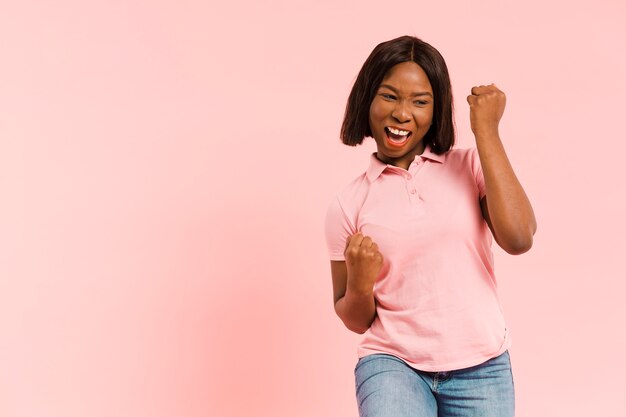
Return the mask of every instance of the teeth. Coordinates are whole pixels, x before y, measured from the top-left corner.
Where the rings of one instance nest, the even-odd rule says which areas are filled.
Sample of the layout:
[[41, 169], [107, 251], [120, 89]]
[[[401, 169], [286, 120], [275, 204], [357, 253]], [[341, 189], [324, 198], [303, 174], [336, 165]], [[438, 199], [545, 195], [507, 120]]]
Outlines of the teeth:
[[388, 127], [388, 130], [395, 134], [395, 135], [399, 135], [403, 136], [408, 134], [409, 132], [410, 131], [405, 131], [392, 128]]

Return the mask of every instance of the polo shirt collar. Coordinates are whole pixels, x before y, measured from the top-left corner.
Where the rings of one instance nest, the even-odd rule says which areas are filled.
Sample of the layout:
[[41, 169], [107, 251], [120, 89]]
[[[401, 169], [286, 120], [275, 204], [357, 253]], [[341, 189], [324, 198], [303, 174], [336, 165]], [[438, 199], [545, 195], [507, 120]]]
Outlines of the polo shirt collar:
[[[371, 154], [370, 164], [366, 172], [366, 176], [370, 181], [374, 181], [376, 179], [381, 175], [384, 170], [391, 166], [381, 161], [376, 157], [376, 153], [375, 152]], [[445, 154], [440, 155], [433, 153], [429, 145], [426, 145], [424, 152], [420, 155], [416, 155], [416, 158], [421, 157], [422, 159], [426, 159], [441, 163], [445, 162]]]

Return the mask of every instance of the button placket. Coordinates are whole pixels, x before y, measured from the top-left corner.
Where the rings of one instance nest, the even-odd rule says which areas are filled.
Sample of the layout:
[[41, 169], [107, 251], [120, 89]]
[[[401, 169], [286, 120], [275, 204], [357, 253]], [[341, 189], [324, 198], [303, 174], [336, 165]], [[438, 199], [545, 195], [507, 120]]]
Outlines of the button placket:
[[407, 178], [407, 190], [410, 200], [415, 204], [420, 203], [423, 201], [416, 187], [415, 183], [415, 179], [423, 168], [424, 164], [424, 160], [418, 155], [412, 164], [409, 166], [410, 178]]
[[414, 203], [419, 202], [420, 199], [417, 190], [413, 181], [414, 177], [414, 176], [409, 173], [408, 173], [406, 174], [405, 175], [405, 184], [406, 188], [410, 201]]

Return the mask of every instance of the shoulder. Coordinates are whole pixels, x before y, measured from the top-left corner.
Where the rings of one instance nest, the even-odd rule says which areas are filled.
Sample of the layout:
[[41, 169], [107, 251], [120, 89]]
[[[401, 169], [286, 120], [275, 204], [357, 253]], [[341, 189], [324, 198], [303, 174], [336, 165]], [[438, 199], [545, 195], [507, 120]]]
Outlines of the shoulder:
[[360, 175], [351, 181], [338, 193], [334, 197], [329, 204], [326, 215], [325, 226], [325, 231], [327, 243], [331, 260], [344, 260], [345, 243], [349, 235], [356, 233], [359, 213], [369, 189], [369, 183], [365, 173]]
[[450, 150], [446, 153], [445, 163], [455, 165], [461, 165], [469, 163], [477, 157], [477, 150], [474, 146], [470, 148], [454, 148]]
[[486, 192], [483, 173], [479, 155], [476, 147], [469, 148], [457, 149], [449, 151], [450, 155], [450, 164], [455, 167], [455, 173], [466, 178], [471, 178], [473, 183], [472, 187], [478, 194], [479, 199], [485, 196]]
[[370, 186], [366, 173], [363, 173], [352, 180], [339, 191], [332, 199], [329, 205], [327, 217], [336, 218], [343, 217], [349, 220], [350, 223], [354, 222], [368, 194]]
[[341, 202], [348, 202], [353, 201], [361, 195], [366, 194], [369, 188], [369, 181], [365, 172], [355, 178], [346, 185], [337, 193], [336, 198]]
[[471, 147], [469, 148], [454, 148], [447, 152], [444, 165], [446, 165], [448, 170], [451, 170], [457, 172], [470, 172], [477, 176], [482, 173], [478, 151], [476, 147]]

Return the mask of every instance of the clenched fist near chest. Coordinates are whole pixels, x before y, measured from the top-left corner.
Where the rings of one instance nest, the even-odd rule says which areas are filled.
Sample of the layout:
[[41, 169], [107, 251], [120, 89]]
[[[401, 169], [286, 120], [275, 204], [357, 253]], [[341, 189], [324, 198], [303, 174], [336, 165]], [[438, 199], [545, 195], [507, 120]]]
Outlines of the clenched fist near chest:
[[353, 291], [360, 293], [371, 293], [375, 282], [382, 268], [384, 258], [378, 249], [378, 245], [369, 237], [359, 232], [347, 238], [344, 253], [348, 277], [347, 278], [347, 286]]

